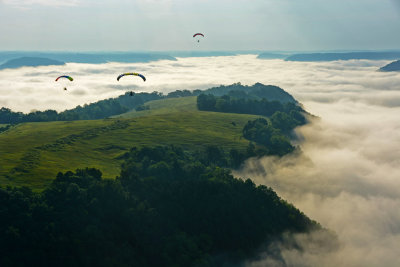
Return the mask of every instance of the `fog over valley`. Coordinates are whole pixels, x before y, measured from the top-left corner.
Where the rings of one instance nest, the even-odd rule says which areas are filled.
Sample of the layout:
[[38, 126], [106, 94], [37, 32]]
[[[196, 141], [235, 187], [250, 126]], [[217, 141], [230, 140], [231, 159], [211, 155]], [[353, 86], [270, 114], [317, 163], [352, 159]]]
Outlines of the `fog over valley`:
[[[237, 56], [190, 58], [180, 58], [176, 61], [163, 60], [146, 63], [136, 63], [132, 64], [120, 63], [90, 64], [68, 63], [64, 66], [26, 67], [15, 69], [0, 70], [0, 106], [8, 107], [15, 111], [27, 112], [34, 110], [54, 109], [60, 111], [103, 99], [120, 95], [132, 90], [136, 92], [144, 91], [148, 92], [157, 91], [165, 93], [176, 90], [206, 89], [213, 86], [226, 85], [238, 82], [247, 85], [251, 85], [257, 82], [279, 86], [291, 94], [306, 106], [307, 110], [319, 116], [323, 115], [317, 104], [347, 101], [391, 107], [396, 107], [400, 105], [400, 90], [399, 86], [400, 72], [389, 73], [377, 72], [380, 67], [386, 65], [390, 61], [375, 61], [361, 60], [322, 62], [289, 62], [278, 59], [274, 60], [267, 60], [257, 59], [255, 55], [241, 55]], [[126, 72], [140, 72], [147, 78], [146, 83], [138, 78], [130, 77], [116, 81], [117, 75]], [[61, 80], [55, 83], [55, 78], [64, 74], [72, 76], [75, 81]], [[67, 87], [68, 91], [63, 91], [63, 87]]]
[[[283, 198], [292, 203], [308, 216], [338, 235], [339, 245], [333, 250], [315, 249], [308, 243], [309, 237], [302, 235], [293, 237], [304, 247], [303, 251], [280, 248], [280, 244], [270, 245], [275, 249], [281, 249], [282, 259], [278, 261], [261, 254], [260, 259], [248, 262], [249, 266], [348, 266], [400, 266], [398, 247], [400, 243], [400, 143], [400, 72], [380, 72], [376, 70], [390, 62], [385, 60], [379, 61], [359, 60], [324, 62], [298, 62], [256, 59], [256, 55], [239, 55], [235, 56], [193, 58], [180, 58], [176, 61], [163, 60], [146, 63], [127, 64], [123, 63], [89, 64], [68, 63], [64, 66], [30, 67], [0, 70], [0, 107], [10, 108], [14, 111], [24, 111], [52, 109], [60, 111], [103, 99], [117, 96], [129, 91], [144, 92], [204, 89], [239, 82], [246, 85], [251, 85], [257, 82], [279, 86], [291, 94], [304, 105], [304, 109], [316, 116], [308, 125], [298, 128], [300, 152], [281, 157], [267, 157], [259, 159], [249, 159], [241, 170], [236, 171], [234, 175], [252, 178], [255, 183], [270, 186]], [[147, 77], [146, 83], [137, 77], [126, 77], [117, 82], [116, 77], [123, 72], [138, 72]], [[72, 76], [74, 81], [54, 82], [55, 78], [64, 74]]]

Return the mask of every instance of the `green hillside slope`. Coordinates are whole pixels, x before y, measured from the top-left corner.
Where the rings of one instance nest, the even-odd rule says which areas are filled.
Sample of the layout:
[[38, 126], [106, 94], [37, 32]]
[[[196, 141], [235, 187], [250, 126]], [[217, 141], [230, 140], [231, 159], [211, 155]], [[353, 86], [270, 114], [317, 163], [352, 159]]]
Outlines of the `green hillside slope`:
[[196, 107], [196, 97], [188, 97], [153, 101], [145, 104], [150, 106], [150, 110], [125, 113], [119, 118], [100, 120], [60, 122], [26, 123], [20, 124], [0, 134], [0, 185], [27, 185], [39, 191], [52, 180], [59, 171], [73, 170], [77, 168], [92, 167], [100, 169], [106, 177], [114, 177], [119, 174], [121, 161], [117, 158], [134, 146], [150, 146], [171, 144], [180, 145], [189, 150], [199, 149], [207, 145], [216, 144], [226, 149], [235, 148], [242, 150], [247, 147], [248, 141], [242, 138], [242, 130], [247, 121], [260, 116], [198, 111]]
[[144, 104], [144, 105], [149, 107], [151, 109], [147, 110], [137, 111], [133, 110], [126, 113], [119, 115], [113, 117], [116, 118], [132, 118], [153, 115], [166, 114], [170, 113], [183, 112], [191, 112], [198, 111], [196, 102], [197, 96], [188, 96], [190, 97], [185, 97], [171, 98], [158, 100], [150, 101]]

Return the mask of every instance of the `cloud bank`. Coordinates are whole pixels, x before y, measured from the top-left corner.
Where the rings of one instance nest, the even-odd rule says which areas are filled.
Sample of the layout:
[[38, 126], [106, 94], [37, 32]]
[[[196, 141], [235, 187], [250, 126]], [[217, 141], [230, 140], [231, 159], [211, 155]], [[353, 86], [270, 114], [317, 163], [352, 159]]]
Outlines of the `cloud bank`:
[[[350, 61], [321, 63], [297, 62], [287, 62], [280, 60], [257, 60], [255, 55], [241, 55], [236, 56], [193, 58], [180, 58], [176, 61], [165, 60], [146, 63], [135, 63], [129, 64], [123, 63], [89, 64], [69, 63], [64, 66], [28, 67], [17, 69], [6, 69], [0, 71], [0, 105], [18, 111], [28, 112], [34, 110], [55, 109], [59, 111], [110, 97], [115, 97], [129, 90], [151, 92], [157, 90], [165, 93], [179, 89], [205, 89], [209, 87], [238, 82], [250, 85], [258, 82], [280, 86], [306, 105], [308, 110], [318, 115], [322, 115], [318, 105], [313, 103], [333, 103], [342, 102], [351, 103], [356, 102], [361, 104], [394, 107], [400, 106], [400, 73], [393, 73], [375, 72], [380, 67], [384, 65], [389, 61]], [[121, 72], [140, 72], [148, 79], [145, 83], [137, 77], [126, 77], [117, 82], [116, 78]], [[64, 84], [54, 81], [56, 77], [65, 74], [75, 77], [73, 82]], [[68, 88], [67, 93], [62, 90], [63, 86]]]
[[356, 103], [339, 102], [335, 104], [321, 104], [329, 116], [323, 118], [297, 130], [305, 139], [301, 144], [302, 153], [281, 158], [269, 157], [258, 160], [249, 160], [244, 169], [237, 175], [254, 178], [256, 183], [269, 185], [276, 190], [279, 195], [293, 203], [301, 210], [324, 226], [335, 231], [339, 239], [340, 247], [333, 251], [321, 251], [309, 249], [311, 242], [303, 236], [294, 237], [306, 248], [303, 252], [281, 248], [283, 262], [276, 262], [268, 257], [249, 263], [248, 266], [263, 266], [272, 261], [275, 266], [399, 266], [398, 245], [400, 241], [400, 215], [398, 211], [400, 206], [400, 123], [398, 116], [400, 109]]
[[[129, 64], [114, 63], [100, 64], [68, 64], [64, 66], [54, 66], [0, 71], [0, 105], [26, 112], [35, 109], [43, 110], [51, 108], [59, 111], [102, 99], [119, 95], [129, 90], [150, 92], [156, 90], [164, 93], [179, 89], [203, 89], [218, 85], [239, 82], [250, 85], [258, 82], [280, 86], [304, 104], [306, 110], [318, 116], [312, 123], [297, 130], [303, 141], [299, 143], [302, 153], [281, 158], [269, 157], [258, 160], [249, 160], [237, 175], [252, 178], [257, 183], [271, 186], [278, 194], [324, 226], [336, 232], [339, 242], [338, 249], [316, 249], [310, 241], [321, 240], [317, 232], [309, 236], [300, 235], [292, 237], [302, 244], [303, 251], [286, 249], [275, 243], [273, 249], [279, 249], [282, 258], [279, 262], [263, 253], [260, 259], [247, 263], [250, 266], [400, 266], [398, 247], [400, 243], [400, 133], [400, 73], [386, 73], [375, 71], [389, 62], [363, 60], [327, 62], [287, 62], [280, 60], [261, 60], [252, 55], [199, 58], [180, 58], [176, 61], [163, 61]], [[138, 71], [147, 77], [146, 83], [137, 77], [126, 77], [117, 82], [118, 73]], [[69, 74], [75, 78], [73, 83], [57, 84], [54, 79], [61, 74]], [[66, 92], [62, 90], [63, 86], [69, 87]]]

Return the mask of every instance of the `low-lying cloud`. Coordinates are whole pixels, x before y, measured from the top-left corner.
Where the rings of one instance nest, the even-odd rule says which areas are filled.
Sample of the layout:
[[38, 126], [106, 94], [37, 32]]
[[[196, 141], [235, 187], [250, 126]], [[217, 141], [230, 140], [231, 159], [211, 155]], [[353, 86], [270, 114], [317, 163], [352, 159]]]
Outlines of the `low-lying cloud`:
[[[296, 130], [304, 139], [299, 144], [301, 153], [280, 158], [272, 157], [248, 161], [243, 169], [237, 175], [252, 178], [256, 183], [271, 186], [281, 196], [303, 211], [310, 217], [336, 233], [340, 245], [334, 249], [316, 249], [310, 240], [319, 239], [318, 233], [308, 236], [300, 235], [292, 237], [303, 246], [304, 250], [292, 250], [273, 243], [273, 250], [280, 249], [281, 261], [263, 254], [260, 259], [247, 263], [250, 266], [400, 266], [398, 247], [400, 243], [400, 141], [400, 73], [388, 73], [375, 71], [389, 61], [358, 60], [327, 62], [287, 62], [280, 60], [261, 60], [252, 55], [236, 56], [197, 58], [180, 58], [176, 61], [163, 61], [129, 64], [114, 63], [100, 64], [68, 64], [64, 66], [56, 66], [0, 71], [0, 106], [5, 106], [17, 111], [43, 110], [51, 108], [59, 111], [109, 97], [115, 97], [127, 91], [167, 92], [186, 89], [204, 89], [222, 84], [231, 84], [235, 82], [250, 85], [258, 82], [280, 86], [304, 104], [306, 110], [319, 117], [310, 124]], [[117, 82], [118, 73], [138, 71], [147, 77], [146, 83], [137, 77], [125, 77]], [[75, 78], [74, 82], [60, 84], [53, 81], [57, 75], [69, 74]], [[61, 89], [66, 84], [68, 92]]]
[[[255, 55], [191, 58], [180, 58], [176, 61], [165, 60], [146, 63], [121, 63], [89, 64], [69, 63], [63, 66], [27, 67], [16, 69], [6, 69], [0, 71], [0, 105], [16, 111], [28, 112], [32, 110], [43, 110], [51, 108], [60, 111], [106, 98], [115, 97], [129, 90], [150, 92], [154, 91], [167, 92], [185, 89], [204, 89], [214, 86], [238, 82], [249, 85], [259, 82], [280, 86], [293, 95], [307, 106], [307, 102], [328, 103], [334, 103], [342, 101], [362, 103], [381, 106], [396, 107], [400, 106], [400, 73], [387, 73], [375, 71], [380, 67], [384, 65], [389, 61], [375, 61], [361, 60], [326, 62], [288, 62], [281, 60], [258, 60]], [[124, 77], [119, 82], [115, 79], [121, 72], [140, 72], [147, 77], [146, 83], [137, 77]], [[56, 76], [66, 74], [75, 77], [73, 82], [55, 81]], [[310, 105], [309, 111], [319, 114], [319, 110], [314, 111]], [[68, 90], [64, 91], [65, 86]]]
[[[273, 244], [272, 249], [280, 249], [282, 259], [277, 260], [267, 254], [259, 260], [249, 262], [247, 266], [400, 266], [400, 258], [397, 253], [400, 242], [400, 156], [399, 83], [398, 74], [377, 73], [367, 67], [326, 68], [322, 65], [323, 71], [310, 73], [313, 77], [308, 83], [308, 89], [304, 80], [300, 79], [301, 88], [297, 91], [305, 104], [305, 108], [320, 117], [307, 126], [297, 129], [297, 133], [304, 140], [300, 143], [301, 153], [287, 156], [282, 158], [268, 157], [259, 160], [251, 159], [237, 175], [244, 177], [251, 177], [256, 183], [271, 186], [277, 193], [326, 227], [336, 232], [340, 246], [333, 250], [322, 250], [310, 247], [311, 241], [302, 235], [293, 237], [303, 246], [304, 250], [287, 249], [279, 244]], [[328, 69], [335, 70], [329, 74]]]

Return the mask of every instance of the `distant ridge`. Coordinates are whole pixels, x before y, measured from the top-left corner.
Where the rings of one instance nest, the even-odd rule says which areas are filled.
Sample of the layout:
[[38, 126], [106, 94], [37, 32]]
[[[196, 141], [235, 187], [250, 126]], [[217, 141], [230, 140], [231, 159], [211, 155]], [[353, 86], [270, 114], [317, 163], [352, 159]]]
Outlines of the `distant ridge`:
[[269, 53], [267, 51], [266, 53], [262, 53], [257, 56], [258, 59], [283, 59], [288, 57], [288, 54]]
[[69, 63], [85, 63], [98, 64], [110, 62], [137, 63], [144, 63], [153, 61], [164, 60], [169, 60], [176, 61], [175, 57], [164, 54], [158, 53], [146, 53], [124, 52], [96, 52], [92, 53], [76, 52], [0, 52], [0, 62], [19, 57], [36, 57], [49, 58]]
[[4, 69], [11, 68], [9, 69], [24, 67], [28, 66], [33, 67], [39, 66], [60, 65], [65, 65], [65, 63], [63, 62], [51, 59], [38, 57], [22, 57], [20, 58], [12, 59], [4, 63], [4, 64], [0, 65], [0, 69]]
[[171, 51], [173, 52], [169, 52], [168, 54], [175, 57], [207, 57], [226, 56], [235, 56], [238, 54], [234, 52], [218, 51]]
[[395, 52], [358, 52], [336, 53], [316, 53], [300, 54], [296, 54], [289, 56], [284, 60], [289, 61], [310, 61], [308, 62], [317, 61], [325, 61], [348, 60], [358, 60], [362, 59], [369, 60], [394, 60], [400, 58], [400, 50]]
[[400, 71], [400, 60], [396, 60], [398, 61], [395, 61], [379, 69], [379, 71], [389, 72], [396, 71]]

